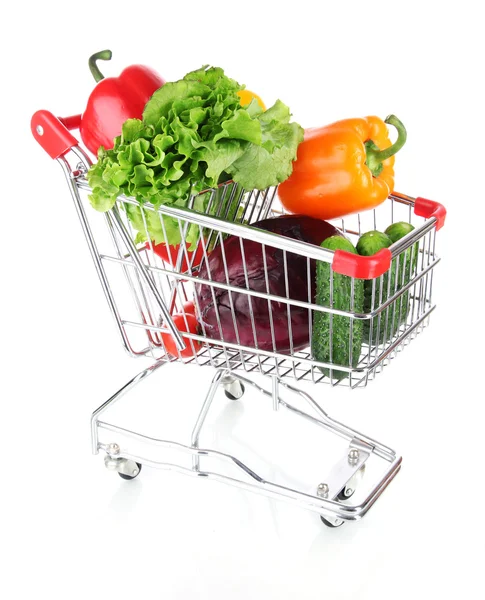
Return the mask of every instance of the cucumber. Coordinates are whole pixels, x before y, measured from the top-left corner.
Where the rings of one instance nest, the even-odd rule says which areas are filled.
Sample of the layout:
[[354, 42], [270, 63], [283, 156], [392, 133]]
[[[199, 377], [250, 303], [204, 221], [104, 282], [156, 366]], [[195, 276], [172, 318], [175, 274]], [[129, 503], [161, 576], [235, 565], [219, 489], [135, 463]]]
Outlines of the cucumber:
[[[363, 324], [363, 341], [374, 344], [386, 341], [391, 335], [393, 330], [392, 325], [392, 311], [389, 315], [389, 309], [385, 310], [371, 320], [365, 320]], [[389, 271], [375, 280], [364, 280], [364, 313], [371, 312], [388, 299]], [[363, 256], [371, 256], [383, 249], [389, 247], [392, 243], [391, 238], [385, 233], [374, 230], [362, 234], [357, 243], [356, 249], [359, 254]], [[390, 273], [391, 275], [391, 293], [394, 288], [396, 267], [391, 265]], [[375, 281], [374, 302], [372, 301], [374, 281]], [[397, 325], [399, 321], [399, 317], [394, 324]]]
[[[383, 303], [398, 290], [409, 282], [417, 267], [417, 247], [413, 247], [398, 257], [392, 260], [391, 267], [382, 277], [375, 280], [374, 304], [372, 300], [373, 280], [364, 280], [364, 312], [369, 312], [376, 309], [379, 305]], [[401, 324], [406, 321], [409, 310], [409, 293], [406, 292], [378, 316], [372, 319], [372, 339], [371, 335], [371, 320], [364, 321], [363, 330], [363, 340], [368, 343], [381, 344], [391, 339], [397, 332]], [[403, 237], [415, 228], [407, 222], [397, 222], [389, 226], [384, 233], [377, 231], [370, 231], [361, 236], [357, 244], [357, 250], [360, 255], [371, 256], [380, 250], [389, 246]]]
[[397, 222], [392, 224], [387, 227], [384, 233], [391, 239], [392, 243], [394, 243], [409, 233], [414, 230], [414, 226], [407, 222], [400, 221], [402, 222]]
[[[419, 249], [419, 243], [417, 242], [393, 260], [393, 266], [397, 275], [397, 288], [400, 289], [408, 283], [416, 273]], [[409, 233], [414, 230], [414, 226], [407, 222], [402, 221], [391, 224], [384, 232], [392, 239], [393, 244]], [[396, 311], [398, 315], [398, 319], [397, 327], [405, 323], [410, 310], [409, 293], [407, 290], [396, 302]], [[393, 294], [395, 287], [391, 287]]]
[[356, 247], [357, 253], [363, 256], [372, 256], [382, 249], [387, 248], [393, 243], [390, 237], [385, 233], [375, 230], [362, 234], [359, 239]]
[[[406, 250], [406, 252], [398, 257], [401, 261], [400, 268], [398, 274], [398, 286], [401, 287], [410, 281], [416, 270], [418, 258], [419, 244], [417, 241], [413, 246], [413, 247]], [[391, 240], [393, 244], [415, 229], [414, 226], [407, 222], [396, 222], [389, 226], [388, 226], [385, 232]], [[405, 269], [404, 281], [402, 281], [402, 269]]]
[[[312, 351], [314, 359], [320, 361], [348, 367], [356, 367], [360, 358], [362, 342], [363, 322], [349, 317], [317, 311], [313, 311]], [[329, 263], [319, 261], [316, 268], [316, 304], [352, 313], [362, 313], [364, 305], [364, 281], [333, 272]], [[348, 239], [342, 236], [331, 236], [322, 242], [321, 247], [331, 250], [341, 249], [356, 254], [356, 249]], [[349, 376], [348, 372], [335, 369], [321, 368], [324, 374], [339, 380]], [[352, 285], [354, 289], [354, 302], [352, 306]], [[350, 334], [352, 330], [352, 345], [350, 341]], [[331, 303], [331, 292], [333, 292], [333, 302]]]

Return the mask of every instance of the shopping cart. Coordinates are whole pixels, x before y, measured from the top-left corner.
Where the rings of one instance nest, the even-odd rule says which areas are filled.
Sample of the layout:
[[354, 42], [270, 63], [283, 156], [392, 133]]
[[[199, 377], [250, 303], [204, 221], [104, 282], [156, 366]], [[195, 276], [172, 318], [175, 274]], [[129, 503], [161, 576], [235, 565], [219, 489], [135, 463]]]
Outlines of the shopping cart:
[[[260, 229], [253, 224], [283, 214], [276, 188], [248, 192], [232, 181], [203, 192], [205, 213], [182, 207], [141, 205], [135, 198], [120, 196], [112, 210], [102, 214], [93, 209], [86, 198], [90, 190], [86, 175], [92, 161], [69, 130], [78, 128], [81, 116], [59, 119], [47, 111], [35, 112], [31, 125], [34, 138], [63, 169], [104, 293], [125, 349], [132, 356], [149, 356], [154, 362], [93, 412], [91, 424], [93, 454], [105, 451], [105, 465], [125, 479], [134, 479], [144, 464], [220, 481], [251, 491], [299, 505], [320, 515], [323, 522], [332, 527], [363, 517], [401, 468], [401, 457], [390, 448], [330, 418], [319, 405], [299, 384], [308, 382], [352, 389], [364, 387], [424, 329], [435, 306], [432, 296], [433, 271], [439, 260], [435, 250], [437, 230], [443, 225], [446, 211], [439, 203], [395, 193], [379, 208], [331, 222], [355, 243], [361, 233], [401, 221], [412, 223], [415, 229], [374, 257], [361, 257], [340, 251], [333, 252], [318, 246]], [[231, 400], [239, 400], [250, 387], [270, 398], [274, 411], [282, 409], [349, 441], [339, 460], [326, 476], [299, 489], [265, 479], [232, 454], [198, 446], [200, 434], [219, 388]], [[152, 438], [102, 420], [109, 408], [143, 380], [171, 362], [212, 367], [216, 371], [193, 428], [191, 439], [184, 442]], [[161, 258], [146, 230], [143, 242], [127, 216], [127, 207], [139, 209], [143, 224], [158, 218], [162, 232], [177, 224], [182, 242]], [[267, 272], [258, 288], [251, 283], [251, 258], [259, 251], [266, 266], [276, 257], [283, 274], [276, 294]], [[369, 485], [360, 503], [349, 502], [371, 456], [380, 460], [381, 472]], [[325, 315], [328, 357], [318, 361], [311, 352], [316, 314]], [[329, 295], [327, 303], [316, 304], [313, 284], [317, 262], [329, 265]], [[347, 324], [349, 357], [347, 363], [332, 361], [332, 350], [339, 342], [336, 329]], [[350, 310], [342, 310], [336, 301], [338, 278], [344, 276], [350, 285]], [[309, 287], [303, 298], [294, 294], [290, 264], [296, 265]], [[358, 287], [365, 279], [368, 301], [365, 311], [355, 311]], [[192, 330], [184, 306], [191, 301], [199, 329]], [[178, 457], [174, 462], [153, 457], [153, 450]], [[240, 269], [234, 277], [231, 261], [236, 254]], [[271, 384], [268, 389], [255, 380], [261, 375]], [[196, 241], [189, 246], [184, 241], [189, 230]], [[353, 338], [367, 332], [357, 347]], [[298, 406], [283, 398], [283, 394], [293, 396]], [[173, 315], [181, 313], [176, 327]]]

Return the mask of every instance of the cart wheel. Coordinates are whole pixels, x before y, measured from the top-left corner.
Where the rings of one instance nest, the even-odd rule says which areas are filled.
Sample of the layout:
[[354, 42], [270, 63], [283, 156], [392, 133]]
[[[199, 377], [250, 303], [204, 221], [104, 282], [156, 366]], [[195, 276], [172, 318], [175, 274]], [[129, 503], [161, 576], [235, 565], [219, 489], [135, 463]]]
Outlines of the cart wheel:
[[336, 523], [333, 523], [328, 520], [323, 516], [321, 515], [320, 517], [322, 521], [327, 527], [332, 528], [336, 528], [341, 526], [344, 524], [344, 520], [338, 519]]
[[344, 501], [352, 497], [356, 490], [357, 485], [362, 478], [365, 472], [365, 464], [363, 464], [354, 476], [350, 481], [350, 487], [345, 486], [336, 497], [336, 500]]
[[344, 487], [341, 491], [338, 495], [337, 494], [336, 500], [343, 501], [348, 499], [352, 497], [352, 496], [355, 492], [355, 489], [350, 490], [350, 493], [345, 493], [349, 491], [349, 488]]
[[138, 468], [138, 473], [137, 471], [136, 475], [129, 475], [122, 473], [118, 472], [118, 475], [123, 479], [127, 480], [131, 480], [137, 477], [139, 474], [142, 468], [142, 464], [138, 463], [136, 463], [136, 464]]
[[239, 381], [240, 389], [240, 394], [239, 396], [235, 396], [230, 392], [226, 390], [224, 390], [227, 398], [233, 401], [238, 400], [244, 395], [245, 389], [244, 385], [240, 382]]

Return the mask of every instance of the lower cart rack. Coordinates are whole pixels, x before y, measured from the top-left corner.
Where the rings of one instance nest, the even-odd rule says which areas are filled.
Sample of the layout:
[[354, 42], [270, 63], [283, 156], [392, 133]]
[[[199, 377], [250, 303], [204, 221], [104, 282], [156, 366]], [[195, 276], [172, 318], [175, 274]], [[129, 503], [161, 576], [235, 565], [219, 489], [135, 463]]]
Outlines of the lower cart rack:
[[[279, 499], [317, 513], [328, 527], [338, 527], [346, 521], [358, 520], [366, 514], [401, 468], [401, 458], [391, 449], [332, 419], [307, 393], [273, 377], [272, 388], [268, 390], [249, 379], [224, 369], [217, 370], [196, 420], [189, 443], [149, 437], [102, 420], [109, 408], [132, 389], [167, 363], [161, 360], [141, 372], [92, 414], [92, 444], [94, 453], [105, 452], [105, 463], [107, 468], [117, 472], [125, 479], [133, 479], [139, 475], [142, 464], [160, 469], [171, 470], [224, 483], [271, 498]], [[247, 464], [234, 455], [217, 450], [199, 446], [199, 440], [206, 418], [219, 390], [223, 390], [228, 401], [241, 401], [246, 389], [252, 389], [271, 399], [273, 411], [286, 410], [335, 435], [343, 438], [350, 443], [340, 458], [326, 474], [322, 473], [322, 481], [315, 481], [311, 492], [312, 483], [301, 489], [297, 489], [263, 478]], [[380, 478], [371, 482], [365, 480], [364, 475], [367, 461], [370, 456], [378, 457], [384, 465]], [[311, 408], [310, 412], [297, 407], [281, 397], [280, 387]], [[159, 452], [169, 451], [179, 457], [179, 463], [152, 457], [155, 449]], [[362, 486], [362, 479], [367, 490], [365, 497], [356, 505], [349, 502], [357, 488]], [[222, 462], [229, 466], [231, 474], [223, 473], [217, 466]], [[134, 445], [140, 448], [136, 454], [130, 448]]]

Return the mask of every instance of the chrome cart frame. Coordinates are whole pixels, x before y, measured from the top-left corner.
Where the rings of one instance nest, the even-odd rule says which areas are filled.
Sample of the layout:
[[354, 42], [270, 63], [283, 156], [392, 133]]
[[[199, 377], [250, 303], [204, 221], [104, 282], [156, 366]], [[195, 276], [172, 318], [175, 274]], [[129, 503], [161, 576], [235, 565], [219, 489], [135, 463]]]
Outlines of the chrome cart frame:
[[[106, 453], [105, 460], [106, 467], [130, 478], [137, 477], [142, 464], [161, 469], [171, 470], [228, 484], [244, 490], [283, 500], [319, 514], [326, 525], [334, 527], [342, 525], [346, 521], [357, 520], [363, 517], [399, 471], [402, 459], [391, 449], [334, 420], [306, 393], [273, 376], [271, 392], [251, 380], [222, 369], [217, 370], [193, 429], [190, 444], [152, 438], [109, 423], [100, 419], [106, 410], [148, 376], [167, 363], [162, 359], [140, 373], [93, 413], [91, 422], [93, 453], [97, 454], [101, 450]], [[236, 457], [219, 451], [199, 447], [199, 437], [206, 418], [219, 388], [224, 389], [227, 396], [237, 399], [242, 396], [243, 385], [252, 386], [260, 393], [271, 398], [274, 410], [286, 409], [320, 427], [349, 441], [348, 449], [324, 480], [315, 487], [314, 495], [266, 480], [253, 471], [250, 467]], [[381, 478], [370, 490], [364, 500], [355, 505], [344, 503], [353, 494], [364, 473], [366, 462], [372, 453], [388, 463]], [[110, 438], [127, 440], [127, 448], [131, 438], [144, 444], [147, 454], [134, 455], [117, 443], [101, 443], [99, 433], [107, 433]], [[180, 464], [150, 459], [150, 449], [154, 446], [168, 450], [177, 450], [180, 455]], [[280, 397], [279, 390], [280, 385], [305, 401], [312, 409], [313, 415], [294, 406]], [[234, 476], [228, 476], [209, 469], [209, 464], [213, 464], [222, 459], [233, 466]], [[192, 456], [192, 464], [184, 463], [185, 456]], [[207, 468], [202, 468], [202, 461], [207, 461]]]
[[[93, 453], [105, 452], [105, 465], [125, 479], [137, 477], [143, 464], [219, 481], [247, 490], [296, 504], [319, 514], [325, 524], [334, 527], [363, 517], [399, 471], [402, 459], [396, 452], [329, 417], [319, 404], [306, 392], [294, 386], [297, 382], [326, 383], [334, 387], [363, 388], [425, 327], [435, 306], [432, 300], [433, 269], [440, 261], [435, 251], [436, 232], [443, 224], [446, 212], [438, 203], [394, 193], [383, 207], [334, 223], [350, 239], [384, 221], [392, 223], [401, 219], [418, 222], [414, 230], [393, 245], [377, 260], [356, 262], [342, 254], [253, 227], [254, 223], [280, 214], [276, 189], [245, 191], [232, 181], [202, 193], [207, 195], [205, 214], [181, 207], [141, 205], [135, 198], [119, 197], [114, 207], [104, 214], [94, 211], [86, 202], [90, 189], [86, 176], [92, 161], [69, 130], [78, 127], [80, 118], [58, 119], [47, 111], [38, 111], [32, 118], [32, 135], [63, 170], [104, 292], [125, 350], [132, 356], [151, 356], [154, 362], [92, 413], [91, 427]], [[327, 475], [315, 483], [313, 494], [264, 479], [237, 457], [211, 448], [199, 448], [200, 433], [219, 389], [231, 400], [239, 400], [249, 387], [270, 398], [275, 412], [282, 408], [348, 441], [348, 447]], [[182, 442], [150, 437], [105, 421], [108, 409], [146, 378], [172, 362], [181, 362], [190, 366], [212, 366], [216, 372], [195, 423], [190, 440]], [[350, 336], [349, 364], [333, 363], [331, 351], [329, 360], [316, 360], [311, 351], [312, 323], [318, 312], [330, 318], [330, 348], [337, 319], [348, 319]], [[244, 252], [257, 243], [266, 265], [269, 260], [268, 248], [278, 253], [284, 267], [284, 292], [271, 290], [267, 274], [262, 290], [249, 286], [249, 264]], [[177, 224], [182, 240], [175, 253], [161, 259], [148, 235], [147, 218], [158, 217], [164, 233], [169, 219]], [[316, 305], [310, 281], [316, 262], [331, 264], [329, 305]], [[359, 484], [370, 456], [383, 460], [383, 471], [358, 504], [348, 502]], [[332, 293], [336, 273], [351, 278], [351, 311], [335, 308]], [[308, 297], [295, 299], [288, 264], [297, 257], [308, 275]], [[226, 250], [235, 241], [242, 260], [244, 278], [238, 284], [230, 277]], [[261, 345], [254, 305], [265, 302], [272, 344]], [[186, 312], [183, 327], [174, 325], [174, 316], [191, 297], [201, 330], [191, 331]], [[127, 205], [139, 208], [145, 224], [145, 241], [141, 243], [127, 216]], [[358, 280], [370, 281], [371, 307], [365, 312], [356, 310]], [[368, 325], [368, 337], [357, 357], [352, 355], [353, 339], [364, 322]], [[296, 339], [294, 315], [307, 320], [310, 333], [305, 344]], [[215, 326], [208, 324], [200, 293], [212, 299]], [[224, 276], [212, 276], [209, 257], [220, 253]], [[151, 458], [153, 448], [177, 453], [178, 462]], [[246, 329], [241, 330], [238, 302], [249, 307]], [[215, 299], [225, 293], [229, 304], [225, 320]], [[287, 340], [277, 338], [275, 320], [287, 324]], [[271, 384], [269, 390], [249, 378], [251, 374], [265, 375]], [[282, 398], [282, 390], [308, 406], [306, 411]], [[217, 471], [217, 461], [230, 465], [231, 476]], [[188, 231], [196, 232], [195, 249], [184, 240]], [[135, 440], [143, 450], [133, 454], [129, 446]]]

